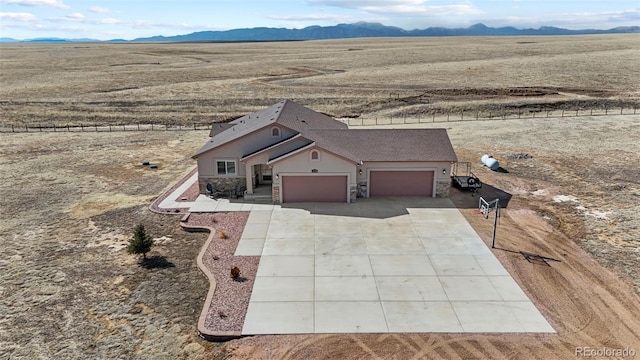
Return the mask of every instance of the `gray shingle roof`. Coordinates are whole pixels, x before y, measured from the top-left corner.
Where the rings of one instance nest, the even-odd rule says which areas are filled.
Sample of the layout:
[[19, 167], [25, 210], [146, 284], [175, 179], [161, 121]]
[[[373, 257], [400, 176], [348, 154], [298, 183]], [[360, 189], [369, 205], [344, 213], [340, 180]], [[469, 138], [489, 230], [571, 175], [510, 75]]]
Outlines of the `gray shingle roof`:
[[216, 133], [208, 142], [193, 155], [194, 158], [201, 154], [251, 133], [255, 131], [275, 123], [279, 124], [304, 135], [309, 131], [313, 129], [348, 129], [347, 125], [328, 116], [317, 112], [298, 104], [288, 100], [284, 100], [269, 107], [244, 116], [229, 123], [229, 127], [219, 132], [222, 127], [215, 125], [212, 128], [211, 133]]
[[211, 128], [209, 135], [209, 137], [212, 137], [236, 125], [232, 122], [228, 122], [230, 123], [214, 123]]
[[317, 145], [356, 162], [363, 161], [439, 161], [456, 162], [457, 158], [447, 133], [445, 129], [350, 129], [348, 130], [313, 130], [306, 136], [311, 140], [315, 141]]
[[[303, 137], [312, 141], [319, 147], [355, 162], [366, 161], [458, 161], [445, 129], [348, 129], [347, 125], [328, 116], [314, 111], [291, 101], [285, 100], [265, 109], [246, 115], [227, 124], [213, 124], [211, 132], [214, 136], [200, 149], [194, 154], [194, 158], [203, 153], [240, 138], [262, 128], [277, 123], [298, 133]], [[245, 156], [249, 154], [239, 154]]]

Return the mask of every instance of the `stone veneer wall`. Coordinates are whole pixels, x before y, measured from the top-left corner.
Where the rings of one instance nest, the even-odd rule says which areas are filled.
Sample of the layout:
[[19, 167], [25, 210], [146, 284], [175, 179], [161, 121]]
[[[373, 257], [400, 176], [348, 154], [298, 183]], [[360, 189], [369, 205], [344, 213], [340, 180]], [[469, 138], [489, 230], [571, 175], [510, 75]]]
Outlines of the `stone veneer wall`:
[[352, 202], [356, 201], [356, 200], [358, 196], [358, 189], [357, 185], [353, 185], [351, 186], [350, 187], [350, 201]]
[[202, 176], [199, 180], [199, 190], [201, 194], [206, 194], [206, 183], [212, 183], [216, 191], [225, 193], [235, 189], [237, 184], [239, 184], [246, 187], [246, 177], [209, 177], [203, 178]]
[[279, 195], [280, 195], [279, 185], [277, 184], [273, 184], [272, 187], [272, 199], [274, 203], [280, 203], [280, 199]]
[[451, 184], [449, 180], [445, 180], [447, 181], [437, 181], [436, 184], [436, 197], [441, 197], [446, 198], [450, 197], [450, 190]]
[[363, 198], [367, 197], [367, 182], [366, 180], [362, 180], [357, 182], [357, 197]]

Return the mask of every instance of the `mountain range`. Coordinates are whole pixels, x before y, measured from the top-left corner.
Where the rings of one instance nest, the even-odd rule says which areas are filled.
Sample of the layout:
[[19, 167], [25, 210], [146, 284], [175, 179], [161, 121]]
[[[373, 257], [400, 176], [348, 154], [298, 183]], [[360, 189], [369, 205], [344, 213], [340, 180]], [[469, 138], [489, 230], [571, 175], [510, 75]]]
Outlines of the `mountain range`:
[[[548, 26], [537, 28], [518, 29], [514, 27], [489, 27], [481, 23], [465, 28], [430, 27], [425, 29], [406, 30], [398, 27], [388, 26], [378, 23], [359, 22], [352, 24], [340, 24], [333, 26], [311, 26], [300, 29], [276, 28], [264, 27], [236, 29], [221, 31], [202, 31], [183, 35], [169, 36], [157, 36], [133, 39], [128, 41], [120, 39], [109, 40], [109, 42], [240, 42], [263, 41], [292, 41], [352, 38], [375, 37], [417, 37], [440, 36], [517, 36], [540, 35], [571, 35], [594, 34], [631, 33], [640, 33], [640, 26], [618, 27], [606, 30], [592, 29], [572, 30]], [[22, 40], [28, 42], [91, 42], [100, 40], [85, 39], [37, 38], [39, 39]], [[21, 41], [9, 38], [0, 38], [0, 42], [15, 42]]]

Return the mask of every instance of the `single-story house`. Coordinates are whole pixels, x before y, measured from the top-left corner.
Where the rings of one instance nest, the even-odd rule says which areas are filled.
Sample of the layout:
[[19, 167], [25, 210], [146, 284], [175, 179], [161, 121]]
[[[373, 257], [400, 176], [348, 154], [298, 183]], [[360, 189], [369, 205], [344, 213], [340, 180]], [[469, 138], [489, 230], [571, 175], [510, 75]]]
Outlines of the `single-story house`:
[[211, 183], [216, 190], [223, 192], [234, 189], [239, 184], [246, 187], [246, 196], [251, 196], [256, 188], [270, 187], [272, 200], [276, 203], [297, 202], [351, 202], [359, 197], [406, 196], [449, 197], [451, 164], [458, 160], [445, 129], [350, 129], [342, 122], [293, 102], [285, 100], [267, 108], [244, 116], [228, 123], [217, 123], [212, 126], [210, 138], [192, 157], [197, 160], [200, 193], [206, 193], [206, 183]]

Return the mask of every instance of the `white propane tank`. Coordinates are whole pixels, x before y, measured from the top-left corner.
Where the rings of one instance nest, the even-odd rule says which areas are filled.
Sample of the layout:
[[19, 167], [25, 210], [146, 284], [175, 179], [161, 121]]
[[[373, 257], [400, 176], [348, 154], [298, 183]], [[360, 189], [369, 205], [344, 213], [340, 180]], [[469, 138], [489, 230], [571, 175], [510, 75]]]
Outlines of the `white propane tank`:
[[498, 170], [499, 166], [499, 163], [492, 155], [484, 154], [481, 158], [482, 163], [489, 168], [494, 171]]

